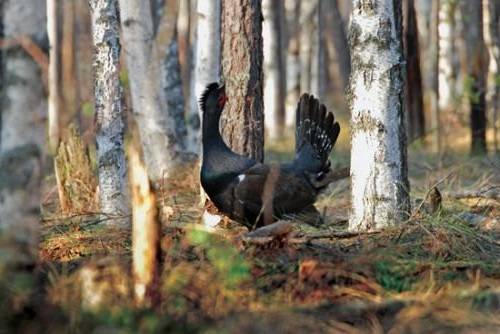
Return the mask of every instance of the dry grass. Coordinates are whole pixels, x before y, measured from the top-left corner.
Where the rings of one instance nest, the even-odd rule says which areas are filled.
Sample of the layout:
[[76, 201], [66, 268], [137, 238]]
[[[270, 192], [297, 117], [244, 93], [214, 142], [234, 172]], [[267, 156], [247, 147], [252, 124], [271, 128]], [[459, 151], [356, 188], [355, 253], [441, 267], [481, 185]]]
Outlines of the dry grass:
[[[294, 332], [298, 331], [364, 333], [437, 332], [491, 332], [500, 329], [500, 323], [494, 315], [500, 313], [500, 247], [497, 230], [487, 230], [462, 218], [465, 211], [493, 219], [500, 215], [500, 202], [478, 198], [459, 200], [446, 196], [452, 191], [500, 184], [498, 157], [475, 159], [449, 155], [441, 169], [432, 155], [412, 152], [410, 163], [412, 197], [423, 199], [430, 187], [440, 180], [439, 188], [443, 195], [443, 210], [434, 214], [415, 212], [409, 222], [403, 226], [390, 228], [381, 233], [342, 239], [319, 239], [306, 243], [280, 242], [262, 246], [246, 246], [238, 236], [245, 231], [241, 228], [220, 229], [215, 235], [196, 228], [202, 212], [197, 199], [199, 188], [197, 164], [176, 172], [176, 180], [167, 180], [158, 188], [158, 201], [163, 228], [160, 303], [152, 310], [136, 310], [130, 296], [117, 293], [113, 290], [130, 271], [130, 231], [106, 229], [97, 224], [100, 217], [89, 214], [77, 214], [62, 218], [49, 212], [42, 224], [42, 237], [40, 251], [42, 284], [40, 289], [48, 291], [41, 304], [62, 314], [53, 320], [62, 331], [87, 332], [99, 328], [123, 330], [127, 332], [184, 331], [221, 332]], [[344, 180], [332, 185], [317, 203], [328, 223], [319, 229], [298, 225], [302, 233], [343, 231], [349, 208], [349, 181]], [[95, 268], [107, 294], [105, 308], [98, 311], [82, 311], [81, 271], [88, 267]], [[272, 148], [278, 150], [272, 156], [279, 159], [285, 157], [289, 143], [285, 141]], [[346, 165], [348, 155], [341, 150], [336, 165]], [[54, 312], [39, 316], [52, 319]]]

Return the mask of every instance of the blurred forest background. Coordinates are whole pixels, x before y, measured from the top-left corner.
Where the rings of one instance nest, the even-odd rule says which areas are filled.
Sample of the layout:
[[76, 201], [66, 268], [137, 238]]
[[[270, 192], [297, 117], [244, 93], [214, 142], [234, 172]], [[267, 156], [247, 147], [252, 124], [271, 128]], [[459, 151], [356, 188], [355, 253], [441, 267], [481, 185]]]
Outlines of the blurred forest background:
[[412, 209], [406, 222], [367, 233], [347, 231], [351, 200], [348, 174], [328, 188], [317, 204], [326, 221], [320, 229], [302, 224], [263, 235], [245, 235], [243, 229], [225, 218], [216, 229], [203, 228], [204, 203], [199, 196], [200, 121], [198, 99], [207, 83], [224, 80], [229, 101], [221, 124], [229, 143], [238, 151], [266, 161], [281, 161], [292, 157], [296, 105], [301, 94], [308, 91], [321, 99], [335, 114], [342, 130], [331, 160], [336, 169], [348, 168], [351, 160], [350, 127], [352, 96], [351, 71], [359, 57], [352, 43], [357, 32], [349, 26], [351, 15], [388, 1], [350, 0], [141, 0], [1, 0], [0, 81], [1, 94], [0, 129], [0, 332], [101, 332], [114, 329], [125, 332], [217, 332], [394, 332], [495, 332], [500, 328], [500, 158], [499, 154], [500, 56], [500, 0], [395, 0], [395, 20], [402, 23], [400, 34], [404, 59], [404, 103]]

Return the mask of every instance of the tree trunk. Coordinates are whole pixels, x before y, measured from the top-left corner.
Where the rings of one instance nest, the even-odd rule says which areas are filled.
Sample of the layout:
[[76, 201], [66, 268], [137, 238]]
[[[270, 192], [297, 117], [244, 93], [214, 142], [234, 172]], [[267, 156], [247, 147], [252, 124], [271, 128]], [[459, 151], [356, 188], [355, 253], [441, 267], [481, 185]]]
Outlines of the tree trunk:
[[500, 65], [500, 0], [483, 0], [483, 4], [485, 29], [484, 35], [490, 58], [489, 65], [488, 78], [487, 82], [488, 86], [487, 104], [491, 111], [492, 117], [493, 139], [494, 151], [498, 152], [499, 148], [497, 126], [498, 109], [500, 108], [500, 71], [499, 73]]
[[327, 40], [332, 42], [334, 49], [340, 75], [343, 82], [341, 86], [345, 88], [349, 83], [349, 78], [351, 70], [351, 63], [349, 47], [347, 39], [347, 36], [339, 7], [338, 0], [329, 0], [323, 1], [324, 5], [324, 12], [327, 16], [325, 23], [325, 27], [328, 32], [329, 39]]
[[76, 1], [62, 1], [64, 16], [62, 17], [63, 29], [63, 33], [61, 47], [62, 82], [64, 82], [62, 89], [63, 109], [64, 113], [61, 117], [61, 125], [66, 125], [76, 118], [78, 123], [81, 123], [80, 107], [81, 99], [79, 93], [78, 70], [78, 64], [76, 61], [76, 42], [75, 33], [76, 5]]
[[310, 92], [321, 100], [325, 98], [326, 74], [325, 52], [323, 34], [323, 29], [322, 0], [318, 0], [314, 12], [314, 18], [312, 21], [313, 25], [310, 37], [312, 41], [311, 54], [311, 74]]
[[401, 2], [389, 0], [368, 1], [356, 0], [351, 20], [350, 42], [351, 54], [353, 60], [350, 87], [351, 129], [352, 148], [351, 153], [352, 209], [349, 225], [350, 230], [372, 230], [393, 225], [407, 218], [410, 207], [409, 200], [409, 184], [407, 174], [407, 162], [406, 139], [404, 121], [404, 84], [403, 80], [404, 66], [402, 39], [402, 13]]
[[[93, 68], [94, 76], [94, 92], [95, 98], [97, 155], [99, 182], [100, 210], [105, 214], [112, 215], [123, 215], [129, 213], [126, 183], [126, 169], [124, 153], [124, 131], [122, 99], [122, 90], [119, 79], [119, 57], [120, 53], [119, 32], [119, 25], [117, 13], [117, 2], [113, 0], [89, 0], [91, 10], [93, 42], [95, 51]], [[115, 224], [126, 223], [125, 218], [107, 221]]]
[[225, 81], [229, 99], [226, 105], [222, 125], [223, 135], [227, 142], [236, 152], [250, 156], [258, 161], [264, 161], [264, 131], [263, 96], [263, 75], [262, 71], [263, 53], [261, 1], [257, 0], [223, 0], [222, 5], [222, 70]]
[[129, 153], [129, 182], [131, 186], [132, 204], [132, 245], [134, 284], [134, 288], [135, 298], [138, 305], [150, 307], [154, 305], [157, 301], [158, 294], [159, 262], [161, 233], [156, 204], [156, 197], [150, 188], [149, 177], [136, 149], [132, 144]]
[[192, 88], [190, 94], [190, 104], [188, 116], [189, 149], [194, 152], [201, 154], [201, 126], [201, 118], [199, 114], [199, 108], [198, 101], [207, 84], [220, 81], [221, 65], [221, 5], [220, 0], [214, 0], [212, 1], [198, 1], [197, 8], [197, 16], [196, 39], [194, 55], [194, 71], [191, 83]]
[[288, 27], [287, 36], [286, 74], [286, 103], [285, 101], [286, 114], [285, 118], [286, 126], [294, 126], [295, 122], [295, 112], [300, 93], [300, 74], [301, 70], [300, 61], [300, 45], [299, 41], [300, 35], [299, 25], [300, 7], [300, 0], [285, 0], [286, 16], [286, 26]]
[[[18, 45], [1, 49], [0, 78], [1, 91], [0, 126], [0, 254], [0, 286], [4, 288], [4, 282], [9, 288], [1, 292], [6, 298], [0, 301], [0, 309], [8, 308], [15, 311], [21, 311], [24, 306], [24, 300], [20, 299], [16, 292], [26, 296], [30, 295], [26, 288], [33, 286], [24, 280], [30, 278], [36, 262], [38, 247], [38, 237], [40, 197], [40, 183], [42, 175], [43, 147], [45, 132], [43, 117], [46, 113], [46, 105], [41, 70], [35, 61]], [[0, 38], [11, 39], [26, 35], [39, 45], [43, 42], [46, 32], [46, 19], [45, 0], [9, 0], [0, 2]], [[22, 291], [12, 291], [16, 286], [11, 283], [23, 279]]]
[[440, 111], [439, 104], [439, 29], [438, 31], [439, 23], [439, 14], [440, 0], [436, 0], [432, 2], [430, 28], [429, 32], [430, 36], [429, 51], [430, 59], [429, 63], [430, 81], [430, 91], [431, 123], [433, 138], [433, 148], [434, 150], [440, 157], [442, 152]]
[[282, 137], [284, 133], [285, 119], [284, 110], [285, 83], [283, 74], [285, 70], [284, 65], [282, 49], [282, 43], [283, 33], [281, 29], [281, 19], [283, 8], [280, 0], [263, 0], [262, 5], [262, 10], [264, 19], [262, 27], [263, 31], [264, 76], [264, 99], [265, 121], [266, 129], [268, 137], [274, 139]]
[[[184, 144], [177, 131], [180, 125], [175, 122], [175, 110], [167, 108], [165, 93], [161, 86], [162, 77], [167, 75], [161, 65], [167, 52], [167, 43], [171, 42], [175, 28], [175, 20], [159, 23], [157, 35], [153, 35], [152, 13], [149, 1], [129, 0], [119, 0], [122, 32], [132, 100], [133, 113], [138, 126], [148, 173], [154, 183], [158, 184], [163, 178], [171, 176], [172, 170], [179, 166], [183, 161]], [[176, 2], [172, 2], [173, 10], [177, 11]]]
[[439, 68], [439, 106], [441, 111], [449, 111], [453, 109], [456, 97], [455, 91], [456, 87], [456, 78], [457, 76], [454, 67], [454, 60], [457, 56], [456, 43], [456, 27], [455, 20], [456, 4], [454, 1], [442, 0], [439, 3], [439, 23], [438, 27], [439, 45], [439, 60], [438, 64]]
[[425, 133], [425, 123], [423, 107], [423, 99], [422, 82], [420, 64], [420, 53], [416, 15], [414, 4], [414, 0], [403, 0], [404, 21], [403, 25], [404, 35], [404, 50], [406, 61], [406, 76], [405, 95], [406, 101], [408, 137], [410, 141], [423, 137]]
[[299, 23], [300, 21], [300, 68], [301, 66], [300, 75], [300, 92], [310, 92], [312, 79], [311, 77], [313, 62], [312, 57], [313, 47], [315, 40], [316, 33], [315, 32], [315, 27], [317, 23], [317, 13], [316, 9], [318, 4], [318, 0], [310, 0], [301, 2]]
[[60, 115], [61, 95], [60, 78], [59, 71], [61, 63], [60, 64], [59, 50], [60, 52], [58, 32], [59, 28], [58, 1], [54, 0], [47, 0], [46, 9], [47, 7], [47, 31], [50, 47], [49, 51], [48, 94], [48, 141], [50, 152], [55, 155], [57, 153], [60, 137]]
[[466, 91], [470, 107], [471, 148], [471, 154], [485, 153], [487, 149], [486, 142], [486, 77], [488, 60], [483, 37], [483, 16], [481, 2], [462, 1], [460, 4], [462, 12], [462, 18], [468, 24], [464, 30], [465, 40], [467, 45], [466, 50], [467, 78], [466, 82], [468, 87]]
[[[177, 21], [177, 34], [179, 61], [181, 70], [181, 77], [183, 88], [183, 95], [186, 101], [189, 101], [190, 74], [192, 57], [190, 40], [191, 28], [195, 24], [191, 20], [191, 0], [183, 0], [179, 2], [179, 9]], [[185, 108], [185, 112], [187, 113], [190, 107], [189, 103], [186, 103]]]

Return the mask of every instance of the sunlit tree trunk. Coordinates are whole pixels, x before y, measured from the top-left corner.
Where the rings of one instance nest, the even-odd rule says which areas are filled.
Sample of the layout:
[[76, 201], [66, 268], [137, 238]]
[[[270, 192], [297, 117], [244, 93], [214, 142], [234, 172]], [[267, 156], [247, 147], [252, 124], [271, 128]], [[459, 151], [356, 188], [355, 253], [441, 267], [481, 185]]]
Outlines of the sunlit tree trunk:
[[201, 132], [198, 99], [208, 83], [219, 81], [221, 72], [221, 4], [220, 0], [214, 0], [212, 1], [198, 1], [197, 10], [196, 42], [194, 48], [194, 67], [191, 85], [190, 102], [188, 117], [189, 149], [197, 153], [201, 153]]
[[463, 20], [466, 20], [464, 34], [466, 45], [466, 53], [467, 77], [465, 81], [467, 84], [466, 93], [470, 107], [471, 150], [472, 154], [484, 153], [487, 149], [486, 140], [486, 82], [488, 58], [483, 37], [483, 15], [481, 2], [461, 1], [460, 5]]
[[404, 64], [402, 40], [402, 13], [401, 2], [389, 0], [368, 1], [356, 0], [353, 4], [353, 11], [351, 21], [350, 41], [351, 55], [353, 60], [350, 87], [351, 129], [352, 148], [351, 153], [352, 206], [349, 226], [350, 230], [370, 230], [387, 227], [399, 223], [405, 219], [409, 211], [409, 186], [407, 174], [407, 162], [406, 139], [404, 123], [404, 84], [403, 80]]
[[492, 116], [493, 139], [494, 151], [498, 153], [499, 147], [498, 141], [499, 141], [497, 129], [498, 111], [500, 107], [500, 23], [500, 0], [483, 0], [484, 22], [484, 30], [485, 42], [488, 48], [490, 61], [489, 62], [488, 81], [487, 79], [488, 90], [487, 101], [488, 108], [491, 112]]
[[262, 70], [263, 56], [262, 25], [262, 17], [261, 2], [257, 0], [222, 0], [222, 70], [225, 81], [229, 99], [226, 105], [223, 115], [223, 135], [228, 144], [237, 152], [250, 156], [259, 161], [263, 161], [264, 133], [263, 98], [263, 74]]
[[[97, 162], [98, 166], [100, 207], [101, 212], [110, 215], [123, 215], [129, 213], [126, 183], [126, 168], [124, 152], [124, 131], [122, 97], [122, 90], [119, 79], [119, 57], [120, 53], [119, 32], [119, 25], [117, 13], [117, 2], [113, 0], [89, 0], [91, 11], [93, 41], [94, 45], [94, 61], [93, 66], [96, 121]], [[115, 220], [107, 220], [110, 224], [125, 223], [126, 219], [117, 219]]]
[[[191, 30], [195, 23], [191, 21], [191, 3], [195, 0], [181, 0], [179, 3], [179, 9], [177, 21], [177, 33], [179, 60], [181, 71], [181, 76], [183, 88], [183, 95], [186, 101], [189, 101], [190, 74], [192, 58], [190, 39]], [[188, 112], [190, 105], [186, 102], [185, 108], [185, 112]]]
[[294, 126], [295, 122], [295, 111], [299, 99], [300, 89], [300, 74], [301, 70], [300, 61], [300, 31], [299, 27], [300, 7], [300, 0], [286, 0], [285, 3], [286, 15], [287, 37], [286, 71], [286, 103], [285, 101], [286, 114], [285, 118], [286, 126]]
[[[2, 297], [0, 301], [0, 309], [4, 310], [7, 306], [11, 312], [22, 312], [26, 300], [18, 296], [30, 296], [30, 289], [34, 286], [30, 280], [36, 261], [38, 246], [38, 231], [40, 216], [40, 184], [42, 176], [43, 147], [45, 132], [43, 117], [47, 113], [41, 70], [35, 61], [18, 44], [0, 51], [0, 86], [1, 90], [0, 129], [0, 285], [3, 290], [7, 284], [8, 289], [2, 291]], [[46, 22], [45, 0], [9, 0], [0, 2], [0, 38], [8, 40], [15, 39], [25, 35], [40, 45], [44, 42]], [[22, 284], [12, 284], [15, 282], [22, 282]]]
[[439, 106], [442, 111], [448, 111], [452, 109], [456, 98], [455, 92], [456, 86], [456, 75], [454, 67], [454, 60], [457, 56], [456, 43], [456, 26], [455, 22], [456, 2], [451, 0], [439, 0], [439, 16], [438, 33], [439, 38], [438, 42], [439, 46], [439, 100]]
[[48, 142], [50, 151], [54, 154], [57, 152], [60, 138], [60, 118], [61, 92], [59, 71], [60, 67], [60, 62], [59, 51], [60, 51], [58, 34], [59, 26], [58, 5], [58, 1], [54, 0], [47, 0], [46, 9], [47, 7], [47, 32], [50, 46], [49, 53], [48, 94]]
[[414, 0], [403, 0], [403, 15], [404, 19], [403, 26], [404, 35], [403, 39], [404, 43], [404, 50], [406, 61], [406, 81], [405, 90], [408, 137], [410, 141], [424, 136], [425, 132], [425, 123], [423, 105], [422, 79], [420, 65], [420, 52], [416, 14], [414, 4]]
[[[165, 91], [161, 86], [162, 76], [166, 75], [162, 63], [165, 58], [168, 44], [174, 35], [175, 25], [175, 19], [171, 22], [159, 23], [158, 30], [154, 35], [151, 7], [149, 1], [129, 0], [120, 0], [120, 14], [124, 49], [131, 91], [133, 113], [139, 129], [147, 169], [149, 175], [156, 185], [165, 177], [170, 177], [173, 170], [182, 163], [184, 146], [177, 130], [175, 111], [167, 108]], [[175, 7], [178, 2], [174, 2]]]
[[283, 33], [281, 27], [281, 18], [283, 7], [281, 1], [271, 0], [263, 0], [262, 5], [263, 19], [264, 19], [262, 27], [263, 31], [264, 79], [264, 100], [265, 122], [268, 138], [278, 138], [283, 136], [285, 122], [284, 117], [284, 104], [285, 90], [284, 73], [285, 69], [282, 48], [282, 43]]

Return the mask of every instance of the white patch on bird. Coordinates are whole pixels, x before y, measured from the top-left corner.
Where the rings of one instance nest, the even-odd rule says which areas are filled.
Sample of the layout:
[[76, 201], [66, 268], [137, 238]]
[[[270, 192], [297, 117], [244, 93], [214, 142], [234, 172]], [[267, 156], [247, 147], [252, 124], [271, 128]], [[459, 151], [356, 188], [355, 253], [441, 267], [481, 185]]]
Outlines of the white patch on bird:
[[222, 218], [221, 216], [216, 214], [212, 214], [205, 210], [203, 214], [202, 219], [203, 225], [209, 229], [213, 229], [214, 228], [221, 222]]
[[242, 174], [238, 175], [238, 179], [240, 183], [241, 182], [245, 179], [246, 175], [245, 174]]

